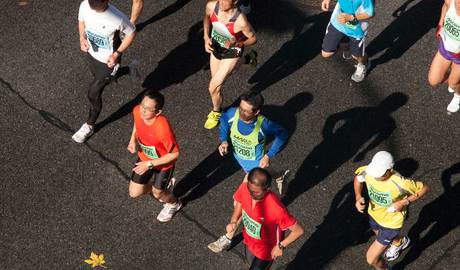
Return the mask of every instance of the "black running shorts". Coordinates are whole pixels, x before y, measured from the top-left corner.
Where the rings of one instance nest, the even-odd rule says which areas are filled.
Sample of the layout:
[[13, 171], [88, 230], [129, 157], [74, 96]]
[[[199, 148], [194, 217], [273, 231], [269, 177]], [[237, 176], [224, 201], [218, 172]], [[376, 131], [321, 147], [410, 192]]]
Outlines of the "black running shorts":
[[329, 22], [323, 41], [322, 46], [322, 50], [326, 52], [335, 52], [337, 49], [340, 43], [349, 43], [351, 54], [356, 57], [360, 57], [364, 56], [365, 52], [364, 43], [360, 40], [350, 37], [339, 31]]
[[[151, 185], [157, 189], [162, 190], [166, 190], [167, 187], [173, 175], [174, 169], [174, 167], [170, 168], [170, 169], [163, 171], [152, 169], [147, 170], [144, 174], [140, 175], [136, 174], [133, 170], [132, 176], [131, 178], [134, 183], [145, 185], [151, 183]], [[136, 161], [139, 162], [140, 160]]]

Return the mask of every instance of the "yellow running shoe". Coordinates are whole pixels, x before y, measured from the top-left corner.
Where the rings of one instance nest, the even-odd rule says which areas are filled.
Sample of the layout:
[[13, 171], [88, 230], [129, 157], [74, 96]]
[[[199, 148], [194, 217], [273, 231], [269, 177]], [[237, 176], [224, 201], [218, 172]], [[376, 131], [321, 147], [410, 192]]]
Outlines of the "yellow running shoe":
[[220, 118], [222, 113], [220, 112], [211, 111], [208, 115], [207, 118], [206, 123], [205, 121], [204, 127], [207, 129], [212, 129], [216, 127], [219, 123]]

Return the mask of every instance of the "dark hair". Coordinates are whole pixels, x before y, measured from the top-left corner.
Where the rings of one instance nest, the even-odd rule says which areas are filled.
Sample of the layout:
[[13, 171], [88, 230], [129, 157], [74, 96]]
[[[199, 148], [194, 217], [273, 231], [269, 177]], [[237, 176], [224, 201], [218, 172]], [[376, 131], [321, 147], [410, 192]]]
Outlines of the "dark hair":
[[158, 110], [162, 110], [164, 106], [165, 100], [164, 96], [159, 92], [155, 90], [151, 89], [149, 89], [145, 92], [144, 96], [149, 98], [155, 100], [156, 104], [155, 109]]
[[253, 91], [249, 91], [245, 93], [244, 93], [240, 96], [240, 100], [244, 101], [248, 103], [253, 107], [253, 111], [255, 111], [260, 110], [264, 103], [264, 99], [262, 95], [260, 93]]
[[269, 172], [265, 169], [258, 167], [256, 167], [249, 172], [248, 177], [248, 182], [257, 186], [267, 189], [271, 186], [272, 180], [272, 178]]
[[105, 9], [108, 5], [108, 0], [88, 0], [89, 5], [91, 9], [96, 10], [100, 10]]

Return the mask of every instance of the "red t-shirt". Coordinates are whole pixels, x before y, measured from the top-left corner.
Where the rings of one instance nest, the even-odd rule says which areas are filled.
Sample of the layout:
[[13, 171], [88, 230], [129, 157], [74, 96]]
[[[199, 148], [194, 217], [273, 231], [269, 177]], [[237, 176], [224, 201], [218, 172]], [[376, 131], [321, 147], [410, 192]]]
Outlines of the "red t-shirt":
[[271, 191], [260, 201], [256, 203], [254, 209], [252, 209], [252, 200], [246, 183], [242, 183], [234, 195], [234, 200], [242, 204], [242, 215], [244, 227], [243, 234], [245, 243], [250, 251], [259, 259], [271, 261], [271, 252], [274, 246], [278, 245], [279, 241], [283, 240], [283, 232], [292, 226], [296, 224], [296, 220], [287, 210], [276, 195]]
[[[175, 136], [169, 123], [166, 117], [160, 114], [151, 125], [146, 124], [143, 119], [140, 118], [140, 104], [133, 109], [133, 113], [136, 131], [136, 136], [138, 143], [138, 157], [143, 161], [151, 160], [163, 156], [168, 153], [178, 152], [179, 148]], [[154, 167], [158, 170], [167, 170], [173, 167], [175, 162], [172, 163]]]

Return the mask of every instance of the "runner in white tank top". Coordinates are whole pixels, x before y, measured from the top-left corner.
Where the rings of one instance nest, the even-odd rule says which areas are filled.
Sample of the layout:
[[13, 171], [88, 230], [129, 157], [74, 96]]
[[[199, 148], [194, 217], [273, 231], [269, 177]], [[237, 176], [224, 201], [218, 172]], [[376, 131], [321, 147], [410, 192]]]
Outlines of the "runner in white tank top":
[[428, 78], [430, 85], [435, 86], [439, 85], [443, 83], [447, 83], [449, 92], [453, 93], [453, 97], [447, 108], [447, 113], [450, 114], [459, 111], [460, 107], [460, 0], [445, 0], [444, 5], [443, 5], [436, 35], [439, 40], [439, 49], [434, 57], [429, 71]]

